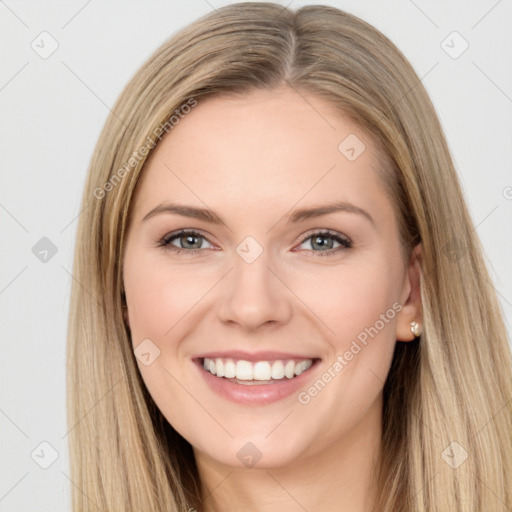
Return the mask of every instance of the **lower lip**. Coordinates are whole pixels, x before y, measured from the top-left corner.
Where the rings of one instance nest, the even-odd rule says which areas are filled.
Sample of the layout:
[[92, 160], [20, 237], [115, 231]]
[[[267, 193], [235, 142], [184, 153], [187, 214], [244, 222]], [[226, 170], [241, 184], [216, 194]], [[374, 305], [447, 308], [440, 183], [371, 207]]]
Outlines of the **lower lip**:
[[319, 360], [314, 360], [312, 366], [301, 374], [291, 379], [286, 378], [267, 384], [239, 384], [222, 377], [216, 377], [202, 367], [202, 361], [195, 361], [201, 375], [212, 390], [224, 398], [240, 404], [255, 405], [263, 405], [273, 403], [289, 396], [303, 388], [310, 377]]

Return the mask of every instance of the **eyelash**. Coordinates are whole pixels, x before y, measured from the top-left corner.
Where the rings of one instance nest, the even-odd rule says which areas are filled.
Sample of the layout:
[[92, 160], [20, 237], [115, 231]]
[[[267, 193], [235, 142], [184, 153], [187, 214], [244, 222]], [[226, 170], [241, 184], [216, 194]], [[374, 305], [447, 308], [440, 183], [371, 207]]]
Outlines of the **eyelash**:
[[[315, 255], [317, 257], [329, 256], [341, 250], [344, 250], [352, 248], [352, 241], [347, 237], [335, 232], [328, 230], [309, 232], [302, 240], [299, 245], [301, 245], [310, 238], [319, 237], [327, 237], [332, 239], [341, 244], [341, 247], [330, 249], [326, 251], [315, 251], [310, 249]], [[184, 252], [190, 255], [197, 254], [205, 249], [185, 249], [176, 247], [170, 243], [174, 240], [185, 235], [189, 235], [196, 236], [208, 241], [207, 238], [197, 231], [189, 230], [180, 230], [180, 231], [168, 234], [161, 239], [158, 243], [159, 247], [167, 248], [173, 251], [177, 254]]]

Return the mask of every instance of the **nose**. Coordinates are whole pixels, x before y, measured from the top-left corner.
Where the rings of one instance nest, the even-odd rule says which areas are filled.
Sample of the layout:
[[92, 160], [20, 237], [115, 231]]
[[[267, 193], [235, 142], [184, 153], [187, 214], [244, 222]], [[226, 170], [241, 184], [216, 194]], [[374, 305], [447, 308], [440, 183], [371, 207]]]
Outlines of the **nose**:
[[274, 325], [281, 325], [289, 321], [292, 313], [292, 306], [291, 299], [293, 295], [284, 283], [282, 277], [273, 269], [265, 251], [254, 261], [250, 264], [236, 254], [234, 258], [234, 268], [226, 277], [221, 293], [219, 316], [224, 323], [235, 324], [247, 331], [254, 331]]

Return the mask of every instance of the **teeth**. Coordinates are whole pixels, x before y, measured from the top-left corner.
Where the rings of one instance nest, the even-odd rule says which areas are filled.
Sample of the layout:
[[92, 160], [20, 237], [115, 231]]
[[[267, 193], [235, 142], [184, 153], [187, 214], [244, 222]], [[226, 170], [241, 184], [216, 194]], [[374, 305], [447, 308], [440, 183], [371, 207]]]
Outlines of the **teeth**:
[[[224, 363], [224, 377], [227, 378], [234, 378], [236, 375], [236, 367], [234, 361], [230, 359], [227, 359]], [[220, 360], [221, 362], [222, 364], [222, 360]]]
[[283, 362], [281, 361], [275, 361], [272, 365], [271, 371], [271, 375], [272, 379], [274, 379], [278, 380], [283, 379], [285, 375], [285, 371]]
[[275, 380], [290, 379], [301, 374], [309, 368], [313, 363], [312, 359], [304, 360], [297, 362], [293, 360], [260, 361], [253, 363], [243, 360], [235, 361], [231, 359], [213, 358], [204, 358], [203, 365], [204, 369], [219, 377], [224, 377], [229, 379], [233, 378], [246, 381], [264, 381]]
[[242, 360], [238, 360], [236, 364], [236, 378], [239, 380], [253, 380], [253, 375], [252, 366], [250, 362]]
[[294, 361], [288, 361], [285, 366], [284, 369], [285, 376], [289, 379], [293, 378], [295, 374], [294, 372], [295, 370], [295, 365]]
[[312, 362], [311, 360], [304, 360], [297, 364], [294, 371], [295, 375], [299, 375], [305, 371], [311, 366]]
[[216, 374], [218, 377], [222, 377], [225, 375], [224, 364], [222, 360], [221, 359], [217, 359], [215, 362], [216, 370]]
[[253, 369], [253, 380], [262, 380], [262, 381], [271, 379], [271, 366], [269, 362], [262, 361], [264, 362], [258, 362], [254, 364]]

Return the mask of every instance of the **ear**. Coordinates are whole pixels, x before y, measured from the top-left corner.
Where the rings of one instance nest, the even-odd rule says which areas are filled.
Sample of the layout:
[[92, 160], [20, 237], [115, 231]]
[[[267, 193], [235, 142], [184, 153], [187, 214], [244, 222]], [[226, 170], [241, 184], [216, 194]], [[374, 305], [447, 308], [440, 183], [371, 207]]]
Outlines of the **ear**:
[[421, 290], [422, 246], [420, 242], [413, 249], [409, 260], [403, 285], [400, 303], [402, 304], [402, 308], [397, 316], [396, 337], [397, 341], [405, 342], [414, 340], [416, 338], [411, 329], [411, 322], [417, 322], [421, 329], [423, 324], [422, 319]]

